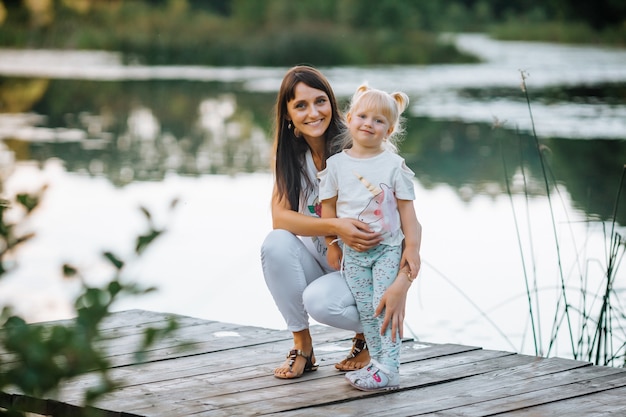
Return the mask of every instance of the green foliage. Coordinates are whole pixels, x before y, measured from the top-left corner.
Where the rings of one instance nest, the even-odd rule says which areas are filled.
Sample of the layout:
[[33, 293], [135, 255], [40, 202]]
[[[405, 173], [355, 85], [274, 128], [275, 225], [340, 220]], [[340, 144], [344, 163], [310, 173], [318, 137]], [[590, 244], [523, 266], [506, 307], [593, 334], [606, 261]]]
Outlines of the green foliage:
[[[596, 43], [601, 43], [620, 44], [614, 36], [619, 32], [615, 31], [607, 31], [603, 33], [594, 31], [590, 26], [583, 23], [570, 23], [566, 25], [560, 22], [555, 22], [535, 21], [523, 19], [514, 19], [503, 24], [491, 26], [489, 33], [497, 39], [510, 40], [544, 41], [575, 44]], [[624, 36], [622, 41], [626, 43], [626, 36]], [[626, 35], [626, 31], [622, 32]]]
[[146, 64], [179, 64], [223, 66], [289, 66], [304, 62], [316, 65], [357, 65], [452, 62], [472, 60], [449, 45], [440, 43], [434, 35], [424, 36], [422, 26], [426, 19], [417, 2], [409, 3], [396, 0], [384, 0], [366, 7], [352, 0], [307, 2], [234, 0], [230, 3], [232, 12], [228, 15], [216, 13], [208, 8], [172, 6], [181, 2], [159, 2], [129, 1], [116, 5], [94, 2], [88, 13], [80, 14], [57, 2], [53, 22], [45, 27], [23, 24], [28, 20], [22, 8], [12, 8], [2, 30], [8, 36], [0, 36], [0, 45], [16, 47], [78, 48], [122, 51], [127, 62], [138, 62]]
[[[489, 31], [497, 36], [549, 40], [585, 42], [601, 40], [623, 45], [626, 10], [622, 5], [607, 0], [604, 6], [587, 13], [588, 5], [581, 3], [569, 4], [561, 0], [542, 2], [531, 0], [513, 3], [500, 0], [453, 0], [418, 2], [399, 0], [324, 0], [297, 2], [289, 0], [226, 0], [207, 2], [185, 0], [167, 1], [134, 0], [118, 2], [89, 2], [88, 10], [79, 12], [64, 2], [52, 2], [54, 9], [48, 13], [46, 23], [24, 4], [8, 4], [8, 18], [0, 28], [0, 45], [14, 47], [79, 48], [121, 51], [128, 62], [151, 64], [177, 64], [227, 66], [287, 66], [305, 62], [321, 66], [395, 64], [415, 64], [461, 62], [470, 59], [450, 45], [442, 44], [435, 35], [440, 32]], [[597, 13], [610, 14], [611, 25], [599, 25]]]
[[[20, 246], [32, 238], [35, 235], [31, 233], [18, 233], [16, 230], [18, 224], [7, 221], [6, 215], [12, 206], [11, 201], [0, 198], [0, 277], [11, 269], [12, 264], [5, 259]], [[18, 194], [16, 197], [16, 203], [19, 209], [25, 210], [24, 218], [28, 217], [38, 204], [45, 189], [45, 186], [41, 190], [33, 194]]]
[[[124, 281], [122, 277], [126, 262], [112, 252], [105, 252], [103, 256], [115, 270], [113, 278], [99, 287], [89, 286], [77, 268], [69, 264], [62, 265], [65, 278], [81, 280], [81, 290], [75, 301], [76, 318], [58, 323], [29, 324], [22, 318], [13, 314], [10, 307], [5, 306], [0, 317], [2, 327], [0, 334], [0, 382], [0, 391], [15, 391], [39, 399], [55, 392], [64, 381], [89, 373], [97, 377], [95, 384], [86, 388], [83, 394], [84, 416], [94, 410], [88, 407], [103, 395], [112, 392], [117, 386], [118, 382], [112, 380], [109, 375], [110, 365], [106, 351], [102, 347], [107, 338], [100, 328], [110, 314], [112, 305], [122, 296], [135, 296], [145, 294], [155, 290]], [[19, 227], [35, 210], [43, 195], [43, 190], [37, 193], [16, 195], [15, 203], [25, 209], [20, 224], [7, 223], [4, 214], [12, 206], [10, 201], [2, 200], [0, 206], [0, 249], [0, 277], [10, 268], [3, 259], [33, 236], [33, 233], [18, 234]], [[142, 337], [135, 349], [137, 362], [145, 361], [150, 347], [177, 330], [177, 322], [172, 318], [163, 327], [149, 327], [144, 330]], [[149, 223], [148, 231], [137, 238], [135, 255], [139, 256], [165, 231], [156, 229], [148, 209], [141, 208]], [[10, 408], [4, 411], [0, 408], [0, 416], [22, 416], [19, 411]], [[171, 208], [176, 207], [173, 201]]]

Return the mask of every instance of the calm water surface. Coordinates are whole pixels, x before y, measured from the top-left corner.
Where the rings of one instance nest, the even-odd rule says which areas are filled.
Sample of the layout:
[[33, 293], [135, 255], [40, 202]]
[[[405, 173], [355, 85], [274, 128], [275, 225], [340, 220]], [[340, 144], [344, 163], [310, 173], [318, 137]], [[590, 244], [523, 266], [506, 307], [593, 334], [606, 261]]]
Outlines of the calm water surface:
[[[48, 185], [41, 207], [25, 226], [38, 235], [16, 255], [19, 267], [0, 281], [0, 304], [12, 304], [31, 321], [59, 319], [73, 316], [70, 302], [77, 283], [60, 278], [61, 263], [75, 263], [94, 284], [112, 276], [100, 253], [109, 249], [129, 260], [128, 279], [159, 287], [156, 294], [120, 301], [116, 309], [141, 308], [230, 322], [284, 329], [284, 324], [263, 282], [258, 249], [271, 226], [269, 206], [272, 178], [267, 169], [270, 151], [271, 108], [284, 68], [125, 67], [115, 54], [18, 51], [0, 51], [0, 91], [4, 99], [4, 112], [0, 114], [0, 165], [7, 195]], [[580, 287], [598, 295], [606, 268], [607, 237], [626, 154], [626, 51], [520, 42], [496, 42], [477, 34], [459, 37], [459, 46], [486, 59], [482, 64], [324, 69], [342, 101], [364, 80], [379, 88], [407, 91], [412, 103], [407, 122], [408, 134], [400, 149], [416, 175], [416, 212], [424, 226], [422, 274], [409, 293], [406, 331], [425, 342], [457, 343], [534, 353], [526, 287], [536, 288], [532, 306], [541, 327], [541, 347], [546, 346], [556, 317], [563, 313], [561, 283], [566, 281], [571, 304], [580, 307]], [[133, 238], [147, 226], [138, 206], [149, 208], [156, 224], [168, 230], [140, 260], [132, 261]], [[546, 196], [543, 171], [535, 153], [531, 119], [547, 155], [550, 201]], [[533, 120], [520, 87], [520, 70], [526, 70]], [[626, 218], [623, 201], [617, 212], [617, 231], [623, 235]], [[560, 337], [554, 352], [568, 356], [568, 337]], [[621, 268], [614, 286], [623, 292], [625, 274]], [[177, 210], [169, 211], [169, 201], [179, 199]], [[598, 302], [585, 301], [592, 310]]]

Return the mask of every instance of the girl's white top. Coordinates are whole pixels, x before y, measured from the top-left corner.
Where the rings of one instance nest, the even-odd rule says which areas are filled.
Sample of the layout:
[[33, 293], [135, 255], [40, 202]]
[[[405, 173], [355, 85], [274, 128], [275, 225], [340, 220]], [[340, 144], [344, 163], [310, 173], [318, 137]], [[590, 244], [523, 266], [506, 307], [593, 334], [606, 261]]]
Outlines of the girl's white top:
[[353, 218], [358, 219], [368, 224], [372, 230], [383, 233], [383, 244], [394, 246], [401, 244], [404, 237], [402, 232], [396, 199], [405, 200], [415, 200], [415, 195], [413, 179], [416, 174], [406, 166], [404, 159], [395, 153], [389, 151], [385, 151], [373, 157], [364, 159], [351, 157], [344, 151], [328, 158], [326, 169], [317, 174], [320, 180], [319, 199], [324, 200], [337, 196], [336, 213], [338, 218]]

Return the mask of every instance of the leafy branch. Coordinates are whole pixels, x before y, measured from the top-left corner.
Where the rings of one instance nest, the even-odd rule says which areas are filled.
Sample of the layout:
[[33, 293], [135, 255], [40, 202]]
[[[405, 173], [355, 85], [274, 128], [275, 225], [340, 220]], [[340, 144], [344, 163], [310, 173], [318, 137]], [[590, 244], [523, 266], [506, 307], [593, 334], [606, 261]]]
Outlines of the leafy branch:
[[[74, 319], [53, 324], [40, 323], [30, 324], [20, 317], [14, 314], [9, 306], [4, 307], [0, 316], [0, 391], [20, 394], [35, 398], [42, 398], [55, 394], [64, 382], [85, 374], [95, 375], [97, 382], [84, 391], [82, 402], [84, 416], [97, 411], [92, 405], [102, 396], [115, 390], [119, 385], [119, 381], [114, 381], [109, 374], [111, 365], [103, 342], [107, 340], [100, 328], [110, 315], [113, 304], [122, 296], [136, 296], [155, 291], [154, 287], [144, 287], [124, 281], [123, 276], [127, 262], [110, 250], [101, 254], [114, 268], [114, 276], [100, 287], [88, 285], [78, 268], [66, 263], [61, 267], [65, 278], [81, 280], [81, 290], [74, 303], [76, 314]], [[30, 232], [18, 232], [36, 209], [45, 191], [45, 187], [33, 194], [18, 194], [13, 202], [5, 199], [0, 200], [0, 277], [17, 266], [10, 259], [17, 249], [36, 235]], [[150, 347], [177, 330], [179, 324], [172, 318], [161, 327], [147, 327], [135, 349], [135, 361], [145, 361]], [[148, 230], [136, 238], [135, 253], [137, 259], [166, 230], [155, 227], [149, 210], [140, 207], [148, 222]], [[0, 416], [24, 416], [12, 403], [5, 404], [6, 394], [0, 403]], [[19, 222], [9, 222], [6, 215], [12, 208], [23, 212]], [[171, 203], [170, 209], [175, 209], [176, 200]]]

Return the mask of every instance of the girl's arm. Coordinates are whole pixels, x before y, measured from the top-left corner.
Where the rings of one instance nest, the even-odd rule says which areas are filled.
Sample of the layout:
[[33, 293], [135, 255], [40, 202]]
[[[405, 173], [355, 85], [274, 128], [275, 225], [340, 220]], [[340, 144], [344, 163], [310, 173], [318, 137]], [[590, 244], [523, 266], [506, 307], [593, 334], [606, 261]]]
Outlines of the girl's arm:
[[416, 278], [421, 267], [420, 253], [422, 233], [422, 228], [416, 216], [414, 205], [412, 200], [397, 200], [401, 223], [402, 230], [405, 237], [402, 258], [400, 264], [400, 269], [406, 267], [409, 275], [409, 279], [412, 280]]
[[[377, 245], [382, 240], [379, 234], [371, 231], [368, 225], [355, 219], [321, 218], [305, 215], [290, 209], [288, 201], [279, 197], [277, 187], [274, 186], [272, 201], [272, 220], [274, 229], [283, 229], [300, 236], [339, 236], [343, 242], [356, 250], [367, 250]], [[363, 245], [358, 248], [357, 245]]]

